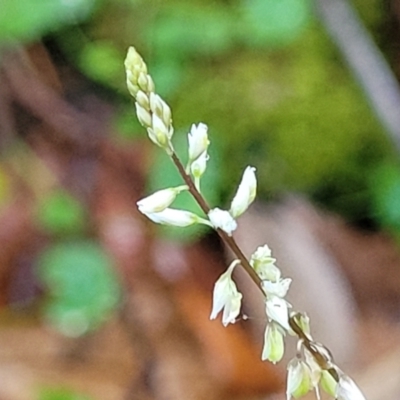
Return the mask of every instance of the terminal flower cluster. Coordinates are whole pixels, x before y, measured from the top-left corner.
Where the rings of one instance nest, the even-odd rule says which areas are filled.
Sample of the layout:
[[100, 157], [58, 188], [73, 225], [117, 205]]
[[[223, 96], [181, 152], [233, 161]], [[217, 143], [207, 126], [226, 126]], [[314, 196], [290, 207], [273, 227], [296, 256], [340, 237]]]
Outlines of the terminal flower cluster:
[[[186, 168], [175, 153], [172, 141], [174, 131], [170, 107], [166, 103], [155, 91], [155, 85], [142, 58], [134, 48], [130, 46], [125, 62], [128, 91], [134, 97], [137, 118], [146, 130], [151, 141], [166, 152], [177, 167], [185, 184], [180, 186], [161, 189], [137, 202], [138, 210], [155, 223], [181, 227], [185, 227], [194, 224], [205, 224], [216, 230], [237, 257], [215, 283], [213, 294], [213, 303], [210, 319], [215, 319], [221, 312], [223, 326], [236, 322], [240, 314], [242, 296], [232, 276], [235, 268], [240, 264], [247, 272], [265, 296], [265, 310], [267, 322], [261, 358], [277, 364], [284, 356], [286, 336], [298, 337], [296, 356], [288, 364], [287, 391], [287, 400], [301, 397], [311, 390], [315, 391], [316, 397], [320, 400], [320, 388], [337, 400], [366, 400], [357, 385], [335, 365], [328, 349], [314, 340], [311, 335], [309, 319], [306, 314], [294, 311], [291, 304], [285, 299], [292, 282], [290, 278], [284, 278], [268, 245], [259, 246], [247, 261], [232, 236], [237, 227], [237, 218], [241, 216], [255, 200], [257, 188], [257, 181], [254, 167], [248, 166], [244, 171], [236, 192], [228, 210], [209, 207], [201, 193], [201, 179], [207, 168], [209, 140], [207, 124], [201, 123], [192, 125], [188, 134], [188, 147]], [[170, 207], [178, 195], [185, 191], [189, 191], [203, 210], [204, 217], [185, 210], [175, 209]]]

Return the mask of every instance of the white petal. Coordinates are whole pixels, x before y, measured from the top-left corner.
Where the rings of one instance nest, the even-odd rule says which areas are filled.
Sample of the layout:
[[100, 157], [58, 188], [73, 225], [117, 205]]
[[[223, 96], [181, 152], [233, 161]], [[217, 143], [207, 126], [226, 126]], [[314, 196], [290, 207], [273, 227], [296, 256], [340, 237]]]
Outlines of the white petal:
[[[237, 289], [235, 289], [236, 290], [232, 292], [228, 302], [226, 304], [223, 312], [222, 321], [223, 325], [226, 326], [230, 323], [235, 323], [238, 316], [240, 312], [241, 304], [242, 294], [237, 291]], [[236, 284], [235, 287], [236, 288]]]
[[209, 219], [211, 223], [215, 229], [220, 229], [226, 232], [230, 237], [233, 231], [237, 228], [237, 224], [228, 211], [225, 211], [218, 208], [213, 208], [215, 209], [210, 210], [208, 214]]
[[196, 126], [195, 124], [192, 125], [190, 133], [188, 134], [189, 148], [189, 161], [194, 161], [202, 154], [207, 150], [209, 143], [207, 132], [207, 125], [203, 124], [204, 123], [200, 123]]
[[170, 206], [180, 192], [189, 188], [186, 186], [181, 186], [174, 188], [169, 188], [160, 190], [145, 198], [138, 201], [137, 205], [139, 209], [143, 214], [156, 213], [160, 212]]
[[365, 400], [364, 396], [358, 387], [355, 383], [351, 378], [344, 374], [340, 378], [337, 387], [336, 396], [337, 400]]
[[245, 212], [249, 206], [254, 200], [256, 195], [257, 183], [255, 172], [255, 168], [248, 166], [245, 170], [240, 184], [231, 204], [230, 212], [233, 217], [236, 218]]
[[288, 303], [283, 299], [279, 297], [274, 296], [266, 301], [266, 312], [268, 317], [272, 320], [280, 324], [284, 328], [289, 331], [291, 330], [288, 319], [289, 318], [288, 311]]
[[187, 211], [167, 208], [161, 212], [155, 213], [143, 213], [150, 219], [156, 223], [174, 226], [184, 227], [189, 226], [195, 223], [198, 223], [200, 219], [197, 215]]
[[292, 281], [290, 278], [286, 278], [280, 280], [276, 282], [272, 282], [268, 280], [264, 280], [262, 283], [262, 286], [265, 292], [268, 296], [276, 296], [281, 298], [285, 297]]
[[271, 252], [270, 248], [266, 245], [257, 248], [257, 250], [251, 255], [250, 263], [253, 268], [262, 280], [268, 280], [274, 282], [279, 281], [281, 276], [281, 272], [277, 266], [275, 265], [276, 259], [271, 256]]

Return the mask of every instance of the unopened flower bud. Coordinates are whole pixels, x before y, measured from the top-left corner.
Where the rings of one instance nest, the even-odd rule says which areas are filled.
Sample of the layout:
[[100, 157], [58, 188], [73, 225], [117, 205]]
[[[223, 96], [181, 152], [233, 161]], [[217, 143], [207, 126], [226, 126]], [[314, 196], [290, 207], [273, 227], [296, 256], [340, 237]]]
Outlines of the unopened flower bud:
[[254, 201], [256, 194], [257, 184], [254, 167], [247, 167], [245, 170], [237, 191], [231, 203], [230, 212], [233, 217], [236, 218], [245, 212], [250, 205]]
[[190, 169], [191, 173], [194, 178], [200, 178], [204, 173], [206, 169], [206, 165], [209, 158], [209, 157], [206, 151], [201, 155], [191, 164]]
[[173, 226], [182, 227], [186, 227], [192, 225], [196, 223], [204, 223], [202, 219], [195, 214], [184, 210], [180, 210], [167, 208], [162, 211], [155, 213], [147, 213], [139, 209], [145, 215], [151, 220], [156, 223]]
[[336, 381], [330, 373], [326, 370], [322, 370], [321, 372], [320, 381], [320, 385], [323, 390], [329, 395], [333, 397], [335, 397], [336, 392], [337, 388], [337, 383]]
[[140, 72], [138, 78], [138, 85], [142, 91], [147, 92], [147, 81], [148, 83], [147, 77], [147, 73]]
[[138, 103], [135, 103], [137, 117], [142, 126], [146, 127], [147, 128], [151, 127], [152, 123], [152, 118], [150, 113]]
[[147, 67], [142, 58], [139, 54], [134, 47], [130, 46], [128, 50], [126, 59], [125, 60], [125, 64], [127, 79], [127, 83], [128, 89], [132, 96], [136, 97], [137, 93], [139, 89], [138, 79], [140, 74], [147, 74]]
[[269, 322], [267, 326], [265, 331], [264, 340], [264, 344], [262, 354], [262, 360], [268, 360], [273, 363], [279, 362], [282, 358], [284, 354], [284, 336], [285, 334], [281, 327], [273, 322]]
[[293, 315], [293, 317], [294, 319], [297, 324], [305, 334], [306, 334], [309, 339], [311, 339], [310, 328], [310, 320], [307, 314], [305, 313], [300, 313], [298, 312]]
[[290, 400], [292, 397], [297, 398], [301, 397], [308, 393], [313, 387], [311, 381], [310, 370], [307, 364], [303, 361], [296, 358], [290, 361], [288, 365], [287, 390], [286, 392], [287, 396], [287, 400]]
[[209, 219], [212, 225], [216, 229], [220, 229], [226, 232], [230, 236], [232, 236], [233, 231], [237, 228], [237, 224], [228, 211], [225, 211], [218, 208], [213, 208], [215, 209], [210, 210], [208, 214]]
[[145, 214], [154, 213], [160, 212], [164, 210], [172, 204], [178, 194], [183, 191], [189, 188], [185, 185], [173, 188], [169, 188], [160, 190], [145, 198], [137, 202], [137, 205], [140, 211]]
[[140, 89], [137, 93], [136, 98], [137, 103], [147, 111], [150, 111], [150, 105], [148, 96], [141, 90]]

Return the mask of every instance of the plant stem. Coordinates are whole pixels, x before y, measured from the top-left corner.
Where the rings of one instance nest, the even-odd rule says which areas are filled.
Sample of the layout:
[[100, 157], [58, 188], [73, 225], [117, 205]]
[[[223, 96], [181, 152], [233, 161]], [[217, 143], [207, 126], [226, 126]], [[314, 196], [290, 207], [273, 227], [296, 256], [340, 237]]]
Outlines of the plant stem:
[[[311, 340], [298, 324], [295, 319], [296, 315], [291, 316], [293, 317], [289, 317], [289, 325], [294, 332], [303, 343], [304, 347], [308, 350], [318, 364], [321, 369], [327, 370], [336, 381], [339, 381], [339, 377], [337, 371], [331, 367], [329, 358], [328, 361], [316, 348], [315, 342]], [[241, 265], [265, 297], [265, 294], [262, 285], [262, 281], [250, 264], [248, 260], [239, 247], [233, 237], [229, 236], [226, 232], [217, 228], [217, 232], [221, 238], [232, 251], [239, 260]], [[211, 209], [205, 199], [197, 189], [191, 177], [187, 174], [183, 165], [176, 153], [172, 153], [171, 158], [187, 186], [189, 187], [189, 191], [192, 195], [204, 213], [207, 215]]]

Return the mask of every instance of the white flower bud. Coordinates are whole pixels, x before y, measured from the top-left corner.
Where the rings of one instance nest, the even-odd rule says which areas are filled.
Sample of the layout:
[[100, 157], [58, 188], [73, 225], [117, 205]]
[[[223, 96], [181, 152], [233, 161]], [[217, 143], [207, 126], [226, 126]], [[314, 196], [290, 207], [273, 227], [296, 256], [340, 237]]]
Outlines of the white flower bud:
[[197, 127], [195, 124], [192, 125], [191, 130], [188, 135], [189, 149], [188, 148], [189, 154], [189, 162], [192, 162], [202, 155], [205, 151], [206, 152], [210, 142], [209, 141], [207, 131], [208, 130], [207, 125], [203, 124], [204, 123], [199, 123]]
[[352, 379], [345, 374], [341, 374], [339, 381], [336, 388], [336, 400], [365, 400], [364, 396], [358, 387]]
[[125, 65], [127, 80], [127, 86], [129, 91], [133, 97], [137, 97], [136, 96], [139, 90], [138, 78], [140, 74], [147, 74], [147, 67], [142, 58], [133, 46], [128, 49], [126, 60], [125, 58]]
[[245, 212], [250, 205], [254, 200], [256, 195], [257, 183], [255, 173], [255, 168], [248, 166], [245, 170], [237, 191], [231, 203], [230, 212], [233, 217], [236, 218]]
[[213, 208], [215, 209], [210, 210], [208, 214], [209, 219], [212, 225], [216, 229], [220, 229], [226, 232], [230, 236], [232, 236], [233, 231], [237, 228], [237, 224], [228, 211], [225, 211], [218, 208]]
[[270, 298], [266, 302], [266, 313], [269, 319], [279, 323], [282, 327], [288, 331], [291, 331], [289, 324], [288, 303], [283, 299], [275, 296]]
[[215, 284], [213, 295], [213, 307], [211, 312], [210, 319], [215, 319], [219, 312], [223, 310], [222, 322], [225, 327], [230, 323], [235, 323], [236, 319], [240, 312], [242, 294], [238, 291], [235, 283], [232, 279], [232, 271], [239, 262], [239, 260], [234, 260], [228, 268], [226, 272], [221, 275]]
[[266, 245], [257, 248], [251, 257], [250, 262], [251, 265], [261, 279], [270, 281], [275, 282], [279, 280], [281, 276], [281, 273], [278, 267], [274, 265], [276, 259], [271, 257], [271, 252], [270, 248]]
[[153, 113], [152, 115], [151, 132], [148, 131], [150, 139], [156, 144], [161, 147], [164, 148], [168, 147], [169, 141], [170, 143], [169, 131], [168, 129], [163, 122], [157, 115]]
[[195, 161], [193, 161], [190, 167], [191, 173], [195, 178], [200, 178], [204, 173], [206, 169], [206, 165], [209, 158], [209, 157], [206, 151], [200, 155]]
[[139, 210], [151, 220], [156, 223], [173, 226], [182, 227], [186, 227], [192, 225], [196, 223], [204, 223], [202, 219], [195, 214], [187, 211], [167, 208], [162, 211], [155, 213], [151, 213], [143, 212], [139, 208]]
[[136, 95], [136, 99], [137, 103], [147, 111], [151, 110], [150, 109], [150, 105], [148, 96], [141, 90], [138, 90], [137, 94]]
[[303, 313], [295, 312], [293, 316], [294, 319], [297, 324], [310, 340], [312, 339], [311, 334], [310, 323], [310, 319], [306, 313], [302, 312]]
[[268, 360], [273, 363], [279, 362], [282, 358], [284, 354], [284, 336], [285, 334], [281, 327], [273, 322], [269, 322], [267, 326], [265, 331], [264, 340], [264, 344], [262, 354], [262, 360]]
[[142, 126], [149, 128], [152, 124], [152, 118], [150, 113], [138, 103], [135, 103], [137, 117]]
[[288, 365], [287, 389], [286, 392], [287, 396], [287, 400], [289, 400], [293, 397], [298, 398], [303, 396], [309, 392], [313, 387], [311, 382], [310, 369], [304, 361], [295, 358], [290, 361]]
[[179, 193], [189, 188], [185, 185], [173, 188], [169, 188], [160, 190], [145, 198], [137, 202], [138, 209], [144, 214], [155, 213], [161, 212], [171, 205], [174, 200]]
[[148, 92], [148, 74], [143, 72], [140, 72], [138, 76], [137, 83], [141, 90], [145, 91], [143, 92]]
[[138, 70], [143, 72], [147, 74], [147, 67], [139, 53], [136, 50], [133, 46], [130, 46], [128, 50], [127, 55], [125, 61], [125, 65], [126, 69], [131, 71], [134, 70]]
[[289, 278], [285, 278], [280, 280], [276, 282], [273, 282], [266, 280], [263, 281], [262, 284], [263, 289], [267, 295], [268, 296], [276, 296], [281, 298], [285, 297], [292, 281], [293, 280]]

